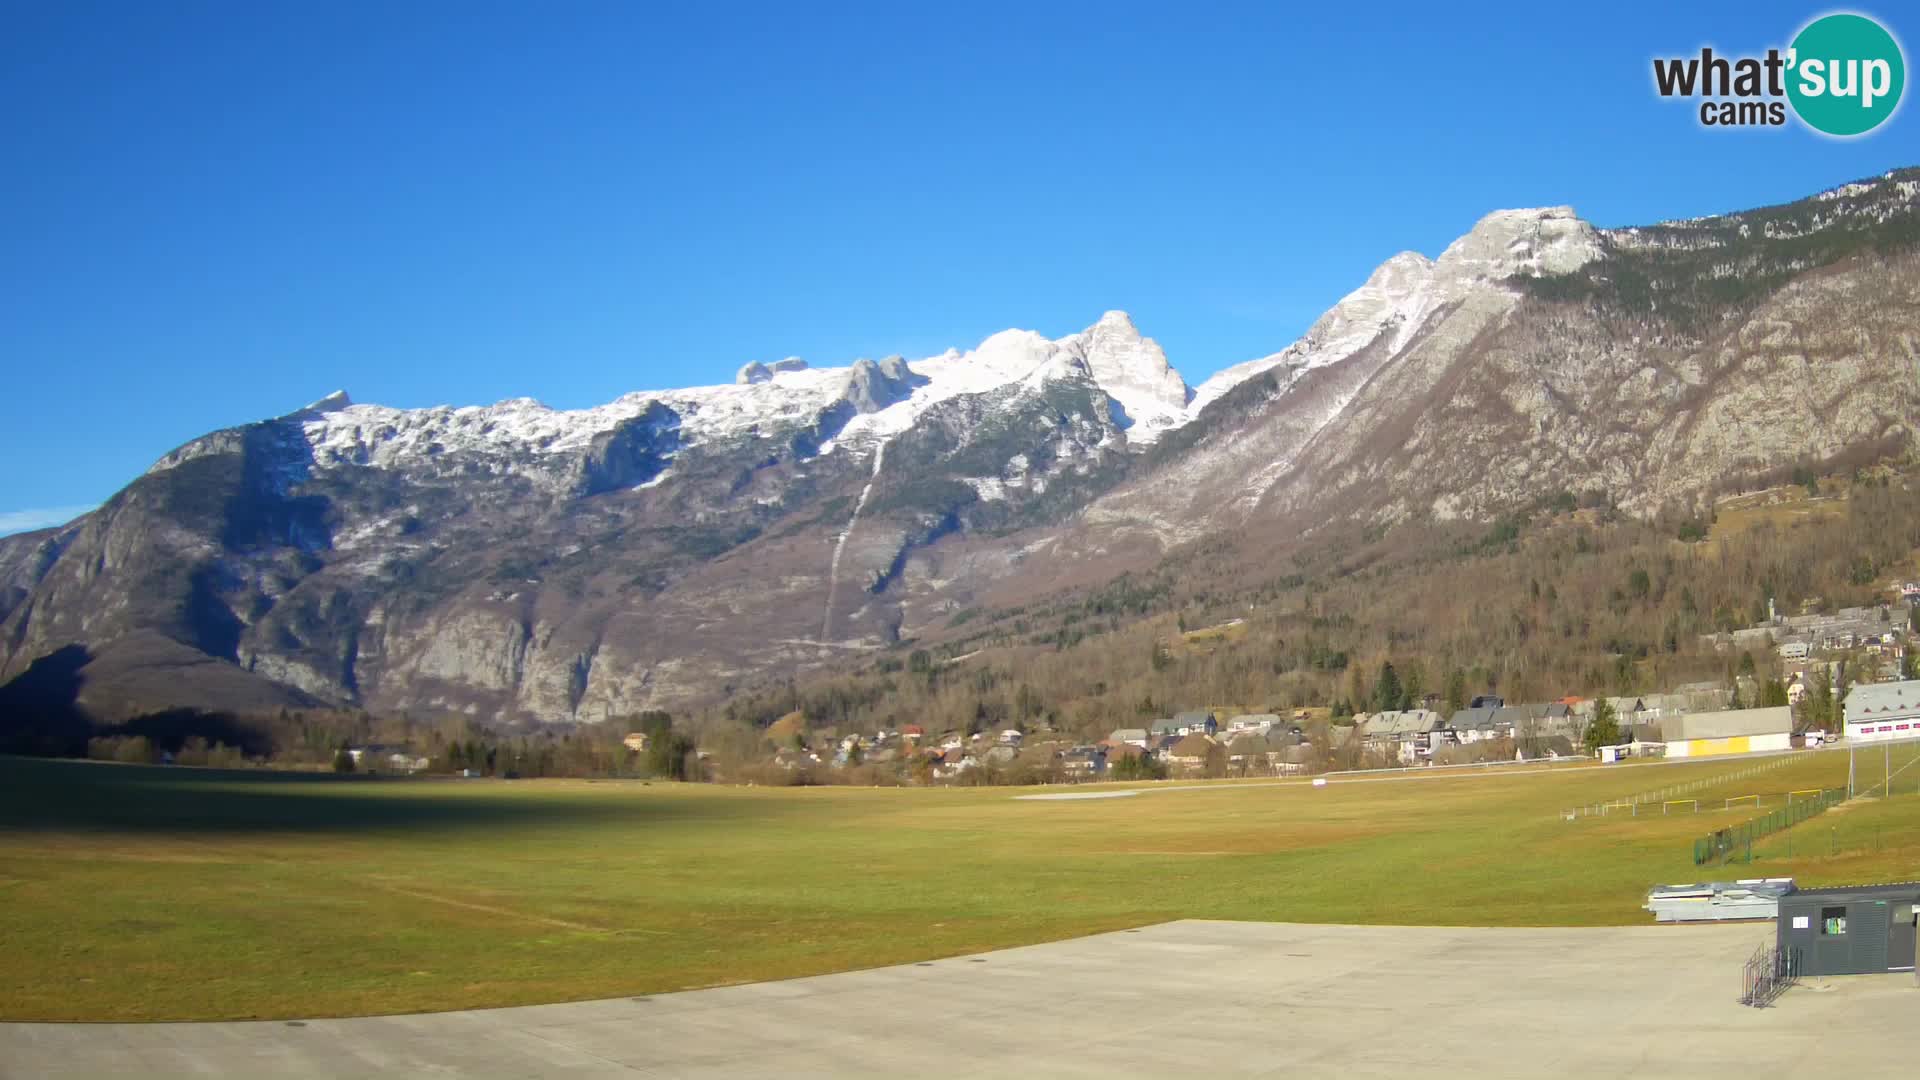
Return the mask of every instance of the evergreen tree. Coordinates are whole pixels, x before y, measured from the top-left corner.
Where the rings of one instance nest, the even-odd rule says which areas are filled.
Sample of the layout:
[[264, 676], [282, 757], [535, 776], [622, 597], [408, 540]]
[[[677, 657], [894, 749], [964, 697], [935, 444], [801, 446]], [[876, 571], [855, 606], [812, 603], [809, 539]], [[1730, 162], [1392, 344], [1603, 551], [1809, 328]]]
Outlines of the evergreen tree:
[[1603, 746], [1616, 745], [1622, 738], [1615, 711], [1607, 697], [1596, 698], [1593, 715], [1586, 729], [1583, 741], [1585, 749], [1591, 754]]
[[1458, 711], [1465, 708], [1469, 700], [1466, 673], [1458, 667], [1450, 672], [1446, 685], [1445, 697], [1449, 716]]
[[1401, 682], [1391, 662], [1385, 662], [1376, 682], [1372, 699], [1375, 712], [1402, 708], [1404, 695]]

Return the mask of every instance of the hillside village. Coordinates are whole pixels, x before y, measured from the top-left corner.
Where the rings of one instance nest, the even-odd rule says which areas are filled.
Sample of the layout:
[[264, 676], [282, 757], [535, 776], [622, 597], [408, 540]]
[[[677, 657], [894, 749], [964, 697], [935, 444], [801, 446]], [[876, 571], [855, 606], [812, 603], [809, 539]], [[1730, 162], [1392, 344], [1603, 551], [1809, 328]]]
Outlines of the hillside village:
[[[1513, 762], [1703, 756], [1777, 751], [1824, 744], [1840, 737], [1899, 737], [1902, 725], [1856, 726], [1856, 712], [1907, 711], [1905, 688], [1910, 687], [1920, 721], [1920, 651], [1910, 648], [1920, 584], [1896, 585], [1887, 604], [1767, 617], [1756, 625], [1702, 636], [1702, 645], [1725, 656], [1728, 679], [1687, 682], [1661, 692], [1517, 701], [1492, 693], [1458, 699], [1399, 687], [1390, 663], [1381, 669], [1359, 712], [1338, 701], [1330, 706], [1257, 709], [1201, 704], [1099, 732], [1068, 728], [1044, 713], [1027, 722], [945, 727], [909, 722], [869, 731], [815, 723], [797, 709], [755, 735], [752, 744], [708, 740], [662, 713], [643, 714], [637, 724], [514, 743], [433, 736], [428, 744], [411, 737], [351, 744], [328, 752], [337, 771], [453, 774], [467, 776], [617, 775], [777, 784], [1030, 784], [1178, 778], [1280, 777], [1368, 769], [1404, 769]], [[99, 756], [127, 760], [176, 760], [123, 739], [95, 739]], [[1185, 633], [1198, 641], [1244, 631], [1239, 619]]]
[[[1777, 615], [1752, 627], [1702, 636], [1703, 644], [1743, 658], [1732, 684], [1696, 681], [1659, 693], [1512, 703], [1497, 695], [1479, 695], [1450, 710], [1436, 693], [1404, 707], [1335, 716], [1327, 707], [1256, 713], [1201, 706], [1112, 731], [1096, 741], [1076, 740], [1046, 724], [981, 731], [928, 731], [916, 724], [871, 732], [816, 731], [774, 751], [772, 765], [796, 782], [819, 782], [862, 766], [868, 779], [890, 770], [902, 781], [929, 783], [1040, 783], [1116, 779], [1267, 777], [1362, 769], [1407, 768], [1516, 761], [1702, 756], [1818, 746], [1843, 734], [1841, 703], [1851, 684], [1890, 683], [1920, 675], [1908, 654], [1909, 621], [1920, 584], [1900, 585], [1900, 602], [1823, 614]], [[1778, 676], [1764, 679], [1753, 653], [1771, 654], [1767, 667]]]

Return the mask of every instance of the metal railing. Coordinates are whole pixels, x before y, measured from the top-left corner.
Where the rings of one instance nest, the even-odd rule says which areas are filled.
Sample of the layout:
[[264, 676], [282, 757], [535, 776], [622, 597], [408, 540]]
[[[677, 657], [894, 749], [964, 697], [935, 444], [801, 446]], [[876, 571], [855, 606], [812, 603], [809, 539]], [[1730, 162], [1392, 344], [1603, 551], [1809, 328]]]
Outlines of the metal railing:
[[1799, 950], [1784, 950], [1772, 945], [1762, 945], [1744, 963], [1740, 1004], [1763, 1009], [1779, 998], [1797, 979], [1799, 972]]

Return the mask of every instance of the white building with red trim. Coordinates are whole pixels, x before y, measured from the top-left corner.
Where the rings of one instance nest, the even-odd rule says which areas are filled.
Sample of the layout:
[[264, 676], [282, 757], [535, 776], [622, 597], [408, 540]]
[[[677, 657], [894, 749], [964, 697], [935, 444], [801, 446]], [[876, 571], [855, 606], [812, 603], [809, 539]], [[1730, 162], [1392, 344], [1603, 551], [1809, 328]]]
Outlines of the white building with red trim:
[[1894, 682], [1856, 685], [1849, 692], [1844, 703], [1844, 735], [1851, 741], [1879, 741], [1899, 739], [1920, 738], [1920, 679]]

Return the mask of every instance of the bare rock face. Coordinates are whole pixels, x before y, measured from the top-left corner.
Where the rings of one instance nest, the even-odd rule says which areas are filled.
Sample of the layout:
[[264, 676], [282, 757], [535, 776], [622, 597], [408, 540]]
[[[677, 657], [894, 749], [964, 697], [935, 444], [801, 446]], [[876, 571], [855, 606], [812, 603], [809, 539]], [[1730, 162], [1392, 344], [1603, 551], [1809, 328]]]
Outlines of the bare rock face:
[[611, 428], [594, 435], [579, 463], [578, 494], [595, 495], [652, 482], [667, 468], [679, 446], [680, 417], [674, 410], [653, 401], [637, 415], [620, 421]]
[[485, 406], [396, 410], [333, 395], [289, 415], [212, 433], [170, 452], [99, 509], [60, 529], [0, 539], [0, 680], [50, 657], [80, 657], [124, 688], [115, 708], [180, 698], [158, 673], [183, 669], [221, 701], [356, 703], [375, 710], [597, 722], [702, 699], [930, 632], [995, 588], [1043, 592], [1068, 578], [1089, 583], [1183, 543], [1227, 533], [1291, 539], [1334, 521], [1396, 522], [1489, 517], [1549, 493], [1603, 491], [1633, 511], [1699, 498], [1725, 480], [1786, 465], [1904, 450], [1920, 417], [1920, 170], [1904, 170], [1765, 211], [1598, 231], [1564, 208], [1493, 212], [1434, 259], [1410, 251], [1388, 259], [1295, 342], [1189, 388], [1159, 347], [1119, 311], [1057, 341], [1027, 330], [996, 333], [971, 351], [813, 369], [797, 359], [744, 365], [731, 385], [636, 393], [588, 410], [561, 411], [524, 398]]
[[880, 363], [865, 359], [857, 360], [849, 370], [841, 397], [860, 414], [874, 413], [907, 399], [916, 383], [916, 378], [899, 357], [893, 357]]

